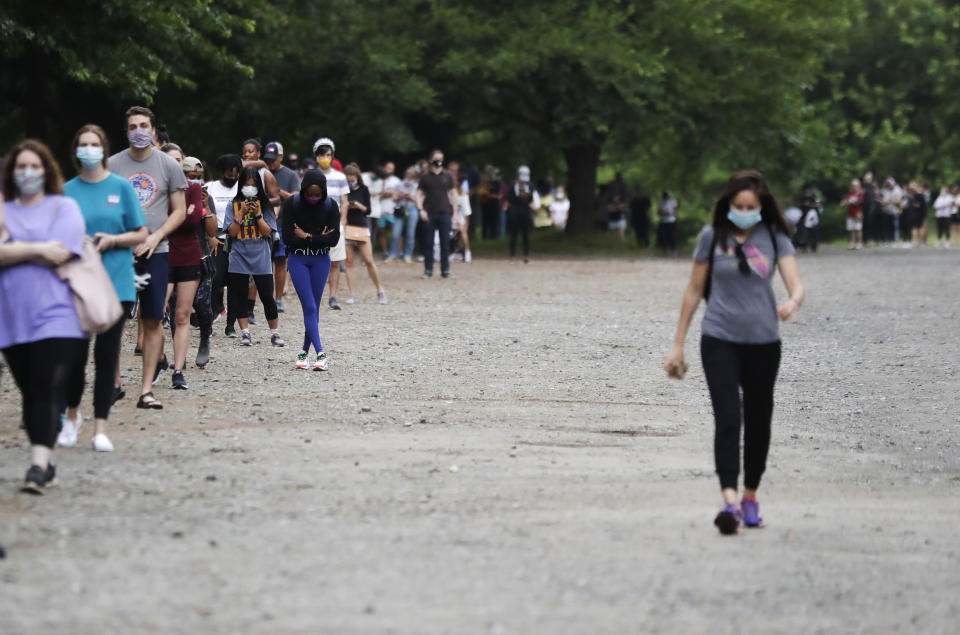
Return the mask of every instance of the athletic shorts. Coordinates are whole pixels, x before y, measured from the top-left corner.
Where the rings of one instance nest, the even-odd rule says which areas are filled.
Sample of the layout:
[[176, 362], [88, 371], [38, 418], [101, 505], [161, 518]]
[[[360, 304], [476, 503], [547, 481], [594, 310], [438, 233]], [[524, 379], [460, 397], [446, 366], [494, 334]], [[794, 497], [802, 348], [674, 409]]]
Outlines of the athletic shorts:
[[139, 292], [141, 318], [146, 319], [154, 319], [158, 320], [163, 318], [166, 300], [166, 295], [170, 272], [169, 267], [169, 253], [155, 253], [144, 263], [143, 271], [150, 274], [150, 280], [146, 288]]
[[169, 283], [173, 283], [197, 281], [201, 280], [203, 268], [200, 264], [195, 266], [182, 266], [170, 267], [169, 274]]
[[379, 228], [391, 227], [397, 219], [392, 213], [387, 216], [382, 216], [376, 220]]
[[863, 227], [863, 222], [854, 218], [847, 217], [846, 222], [846, 231], [862, 231]]

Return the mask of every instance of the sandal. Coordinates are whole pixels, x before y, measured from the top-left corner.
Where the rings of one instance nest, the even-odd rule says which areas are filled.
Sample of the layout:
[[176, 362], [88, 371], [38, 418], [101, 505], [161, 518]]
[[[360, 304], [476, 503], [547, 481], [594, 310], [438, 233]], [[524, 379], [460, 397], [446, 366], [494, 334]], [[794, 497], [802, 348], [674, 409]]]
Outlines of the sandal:
[[148, 392], [141, 395], [137, 403], [136, 407], [140, 409], [163, 409], [163, 405], [158, 401], [157, 401], [152, 392]]

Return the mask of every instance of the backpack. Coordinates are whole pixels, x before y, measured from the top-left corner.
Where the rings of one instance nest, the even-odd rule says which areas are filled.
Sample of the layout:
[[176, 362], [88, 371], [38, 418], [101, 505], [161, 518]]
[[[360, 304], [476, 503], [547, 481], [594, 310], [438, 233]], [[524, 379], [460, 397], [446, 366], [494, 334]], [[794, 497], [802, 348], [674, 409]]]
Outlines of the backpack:
[[[709, 300], [712, 288], [712, 276], [714, 265], [714, 257], [717, 244], [717, 234], [714, 230], [708, 257], [708, 267], [703, 292], [703, 297], [705, 302]], [[775, 267], [779, 257], [779, 250], [772, 225], [766, 225], [770, 236], [774, 251], [774, 265]]]

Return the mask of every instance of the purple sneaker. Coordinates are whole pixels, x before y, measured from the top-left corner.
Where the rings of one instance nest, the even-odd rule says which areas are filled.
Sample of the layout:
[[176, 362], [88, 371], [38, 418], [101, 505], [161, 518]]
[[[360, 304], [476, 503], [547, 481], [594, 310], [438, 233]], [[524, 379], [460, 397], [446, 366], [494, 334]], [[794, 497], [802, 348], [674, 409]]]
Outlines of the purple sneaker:
[[732, 535], [737, 533], [742, 516], [740, 508], [734, 502], [723, 506], [715, 518], [714, 523], [722, 535]]
[[759, 505], [756, 500], [742, 499], [741, 504], [744, 525], [751, 528], [759, 528], [763, 527], [763, 520], [759, 515]]

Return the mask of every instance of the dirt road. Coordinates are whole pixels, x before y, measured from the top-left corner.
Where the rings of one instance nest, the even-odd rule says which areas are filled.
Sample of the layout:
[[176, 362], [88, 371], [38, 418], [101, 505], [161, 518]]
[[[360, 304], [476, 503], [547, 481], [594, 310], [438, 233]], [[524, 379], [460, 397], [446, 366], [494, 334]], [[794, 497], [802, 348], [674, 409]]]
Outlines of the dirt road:
[[[832, 252], [800, 261], [809, 297], [797, 322], [783, 326], [784, 351], [770, 463], [760, 494], [767, 528], [724, 539], [710, 525], [720, 499], [712, 463], [712, 419], [698, 355], [699, 313], [686, 350], [692, 370], [682, 383], [667, 380], [659, 365], [673, 332], [689, 261], [540, 260], [526, 266], [486, 259], [455, 267], [455, 280], [419, 280], [416, 264], [381, 267], [391, 304], [378, 307], [368, 280], [359, 273], [360, 300], [340, 313], [322, 309], [320, 330], [331, 362], [328, 374], [293, 369], [301, 328], [298, 302], [290, 295], [280, 326], [291, 347], [272, 349], [265, 326], [255, 326], [252, 350], [218, 335], [207, 370], [188, 369], [189, 392], [173, 392], [166, 374], [157, 393], [167, 408], [157, 413], [136, 410], [129, 396], [113, 412], [114, 454], [92, 453], [87, 425], [78, 448], [57, 451], [61, 485], [42, 498], [18, 494], [29, 452], [18, 422], [20, 397], [6, 375], [0, 393], [0, 538], [9, 554], [0, 564], [0, 633], [796, 633], [949, 633], [960, 625], [960, 414], [957, 404], [960, 312], [959, 251]], [[137, 362], [129, 338], [120, 364], [129, 394], [134, 392]]]

